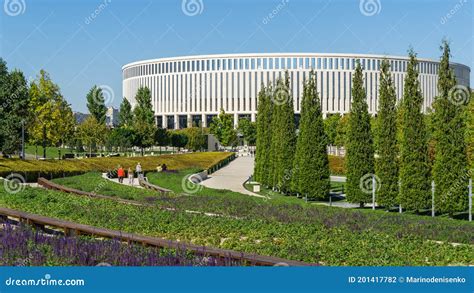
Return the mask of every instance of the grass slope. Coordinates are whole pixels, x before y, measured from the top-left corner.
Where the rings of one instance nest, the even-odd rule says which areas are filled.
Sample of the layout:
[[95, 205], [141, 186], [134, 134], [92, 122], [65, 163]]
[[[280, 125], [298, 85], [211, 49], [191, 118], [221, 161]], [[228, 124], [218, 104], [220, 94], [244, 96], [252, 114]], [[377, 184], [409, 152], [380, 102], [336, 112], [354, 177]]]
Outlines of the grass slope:
[[46, 160], [42, 161], [34, 160], [4, 159], [0, 159], [0, 176], [4, 177], [11, 173], [17, 173], [21, 174], [29, 179], [28, 181], [33, 181], [40, 175], [48, 178], [55, 177], [60, 177], [94, 171], [104, 172], [115, 169], [119, 164], [126, 168], [130, 167], [134, 168], [139, 161], [144, 171], [151, 171], [156, 170], [156, 167], [162, 164], [166, 164], [169, 169], [179, 169], [194, 168], [205, 169], [215, 164], [231, 155], [231, 153], [217, 152], [203, 152], [197, 153], [140, 157], [120, 157], [98, 158], [79, 159], [63, 160]]

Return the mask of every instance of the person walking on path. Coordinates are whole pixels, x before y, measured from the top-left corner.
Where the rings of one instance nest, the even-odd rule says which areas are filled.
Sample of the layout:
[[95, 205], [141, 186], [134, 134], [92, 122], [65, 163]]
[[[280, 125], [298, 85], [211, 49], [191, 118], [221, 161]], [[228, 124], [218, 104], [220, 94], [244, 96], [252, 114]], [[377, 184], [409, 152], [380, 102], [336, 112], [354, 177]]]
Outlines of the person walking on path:
[[131, 167], [129, 167], [128, 170], [128, 181], [129, 185], [133, 186], [134, 184], [134, 175], [133, 171]]
[[142, 170], [141, 164], [139, 162], [136, 166], [135, 171], [139, 180], [143, 179]]
[[125, 177], [125, 173], [123, 168], [121, 167], [123, 166], [119, 166], [118, 173], [118, 179], [119, 183], [123, 183], [123, 178]]

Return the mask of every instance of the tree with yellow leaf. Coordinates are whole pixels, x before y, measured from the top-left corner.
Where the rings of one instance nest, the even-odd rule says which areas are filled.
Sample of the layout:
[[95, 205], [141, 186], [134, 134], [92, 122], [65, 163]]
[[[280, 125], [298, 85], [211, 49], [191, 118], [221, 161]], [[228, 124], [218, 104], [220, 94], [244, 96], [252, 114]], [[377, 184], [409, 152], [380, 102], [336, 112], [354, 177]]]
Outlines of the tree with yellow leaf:
[[49, 75], [46, 71], [41, 70], [37, 80], [33, 81], [30, 87], [30, 111], [31, 115], [28, 129], [30, 137], [30, 142], [35, 145], [41, 144], [43, 147], [43, 157], [46, 158], [46, 148], [49, 146], [59, 146], [69, 140], [73, 135], [75, 124], [74, 117], [71, 108], [62, 95], [58, 86], [52, 82]]

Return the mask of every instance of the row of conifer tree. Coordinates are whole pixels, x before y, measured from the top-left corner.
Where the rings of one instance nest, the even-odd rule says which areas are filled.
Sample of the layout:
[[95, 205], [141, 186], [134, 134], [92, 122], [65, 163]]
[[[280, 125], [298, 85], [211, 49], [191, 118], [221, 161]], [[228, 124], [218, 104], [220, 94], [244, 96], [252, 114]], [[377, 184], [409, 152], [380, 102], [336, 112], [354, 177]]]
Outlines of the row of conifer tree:
[[[431, 207], [431, 197], [432, 180], [435, 185], [435, 208], [438, 213], [452, 213], [467, 210], [467, 182], [471, 175], [468, 168], [465, 137], [466, 122], [464, 112], [469, 99], [460, 102], [458, 97], [453, 97], [453, 89], [457, 87], [455, 75], [449, 63], [450, 55], [449, 43], [443, 41], [441, 59], [438, 74], [438, 95], [433, 102], [433, 138], [435, 142], [433, 163], [429, 159], [428, 136], [422, 109], [423, 97], [420, 87], [417, 56], [410, 48], [402, 98], [398, 103], [388, 60], [383, 60], [380, 67], [379, 102], [377, 118], [378, 129], [372, 134], [362, 67], [358, 61], [352, 76], [352, 93], [345, 147], [346, 193], [348, 201], [362, 205], [372, 201], [372, 194], [363, 187], [367, 178], [377, 177], [376, 203], [387, 208], [401, 205], [404, 210], [420, 211]], [[305, 82], [302, 98], [299, 130], [295, 127], [293, 100], [287, 73], [272, 86], [262, 87], [258, 97], [257, 136], [257, 149], [254, 176], [255, 180], [272, 189], [287, 195], [296, 195], [309, 199], [327, 199], [330, 189], [330, 174], [327, 150], [327, 138], [324, 128], [322, 111], [314, 71]], [[375, 155], [373, 135], [377, 136], [379, 146]]]

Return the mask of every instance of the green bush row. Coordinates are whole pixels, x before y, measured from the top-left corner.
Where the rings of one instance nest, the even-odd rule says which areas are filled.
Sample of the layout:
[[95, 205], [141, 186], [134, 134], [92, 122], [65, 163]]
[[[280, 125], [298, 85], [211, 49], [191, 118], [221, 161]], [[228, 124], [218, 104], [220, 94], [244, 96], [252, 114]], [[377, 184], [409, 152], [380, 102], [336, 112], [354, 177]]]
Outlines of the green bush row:
[[222, 159], [218, 162], [212, 165], [208, 168], [207, 169], [208, 174], [211, 174], [223, 167], [227, 165], [236, 158], [236, 157], [235, 153], [230, 153], [230, 155]]

